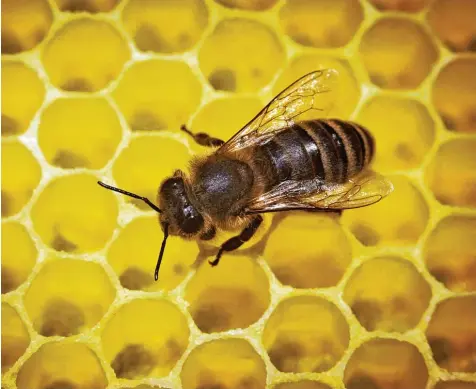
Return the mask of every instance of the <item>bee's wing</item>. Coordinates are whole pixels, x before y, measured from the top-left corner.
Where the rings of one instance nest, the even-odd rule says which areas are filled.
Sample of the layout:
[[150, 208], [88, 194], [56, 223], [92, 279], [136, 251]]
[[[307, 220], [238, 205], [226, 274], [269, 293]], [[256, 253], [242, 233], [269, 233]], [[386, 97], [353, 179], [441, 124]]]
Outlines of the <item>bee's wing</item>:
[[291, 210], [312, 210], [327, 209], [340, 210], [364, 207], [377, 202], [392, 192], [394, 188], [392, 182], [387, 178], [371, 170], [367, 170], [362, 173], [342, 184], [326, 184], [316, 180], [302, 181], [286, 181], [280, 184], [268, 192], [261, 195], [253, 200], [247, 205], [245, 213], [250, 214], [282, 211]]
[[[232, 151], [236, 151], [254, 145], [263, 143], [291, 125], [296, 117], [311, 110], [324, 111], [332, 105], [333, 99], [329, 93], [333, 91], [332, 85], [336, 82], [339, 73], [333, 69], [324, 69], [312, 72], [305, 75], [290, 85], [273, 98], [253, 119], [217, 150], [217, 154]], [[316, 106], [317, 96], [324, 93], [329, 94], [328, 99], [319, 107]]]

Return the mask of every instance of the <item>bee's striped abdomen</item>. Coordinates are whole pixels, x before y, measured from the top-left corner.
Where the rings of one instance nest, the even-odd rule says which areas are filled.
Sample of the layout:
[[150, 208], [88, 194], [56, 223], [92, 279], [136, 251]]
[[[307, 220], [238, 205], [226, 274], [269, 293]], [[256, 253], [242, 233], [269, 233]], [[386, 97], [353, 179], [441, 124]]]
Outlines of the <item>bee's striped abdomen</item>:
[[321, 120], [307, 121], [299, 123], [313, 138], [319, 148], [323, 161], [326, 182], [343, 182], [358, 173], [371, 162], [374, 152], [374, 141], [372, 135], [363, 127], [354, 123], [335, 119]]
[[337, 120], [316, 120], [300, 122], [279, 133], [267, 143], [256, 148], [254, 153], [255, 157], [256, 167], [266, 179], [268, 188], [289, 179], [298, 180], [306, 180], [318, 178], [324, 182], [344, 182], [351, 176], [361, 171], [371, 160], [373, 153], [373, 140], [370, 134], [364, 128], [353, 123]]

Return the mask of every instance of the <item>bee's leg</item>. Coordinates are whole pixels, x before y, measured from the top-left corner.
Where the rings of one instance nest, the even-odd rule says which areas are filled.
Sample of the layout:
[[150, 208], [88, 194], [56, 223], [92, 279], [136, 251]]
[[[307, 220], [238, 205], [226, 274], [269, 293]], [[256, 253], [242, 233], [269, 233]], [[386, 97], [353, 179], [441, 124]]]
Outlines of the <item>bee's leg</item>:
[[203, 146], [210, 147], [218, 147], [226, 143], [222, 140], [217, 138], [212, 137], [209, 135], [205, 133], [200, 132], [195, 134], [190, 131], [185, 125], [181, 125], [181, 130], [185, 132], [192, 137], [195, 141], [197, 143]]
[[250, 222], [242, 231], [239, 235], [231, 238], [224, 242], [221, 246], [214, 260], [209, 262], [211, 266], [216, 266], [219, 262], [222, 255], [224, 251], [232, 251], [237, 249], [243, 244], [251, 239], [256, 232], [263, 220], [262, 215], [256, 215]]

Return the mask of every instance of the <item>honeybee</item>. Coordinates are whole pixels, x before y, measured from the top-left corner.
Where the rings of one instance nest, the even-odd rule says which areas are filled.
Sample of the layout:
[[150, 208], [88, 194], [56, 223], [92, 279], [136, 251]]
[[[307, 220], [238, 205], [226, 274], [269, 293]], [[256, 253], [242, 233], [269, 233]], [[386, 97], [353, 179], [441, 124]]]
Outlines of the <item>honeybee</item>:
[[200, 145], [211, 147], [215, 150], [206, 157], [196, 157], [191, 160], [188, 174], [178, 169], [162, 182], [158, 190], [157, 205], [145, 197], [98, 182], [103, 187], [143, 201], [159, 213], [159, 221], [164, 235], [155, 270], [155, 281], [157, 279], [168, 235], [177, 235], [185, 239], [212, 240], [219, 230], [242, 232], [227, 240], [220, 246], [214, 260], [209, 262], [213, 267], [218, 264], [223, 253], [235, 250], [251, 239], [262, 222], [264, 213], [295, 210], [316, 211], [338, 211], [366, 206], [376, 203], [393, 191], [391, 180], [369, 169], [376, 149], [374, 139], [366, 128], [353, 122], [327, 118], [301, 121], [294, 120], [300, 115], [312, 110], [321, 110], [314, 105], [317, 95], [329, 92], [338, 72], [333, 69], [322, 69], [306, 74], [280, 92], [248, 123], [227, 142], [204, 133], [194, 134], [183, 125], [181, 129]]

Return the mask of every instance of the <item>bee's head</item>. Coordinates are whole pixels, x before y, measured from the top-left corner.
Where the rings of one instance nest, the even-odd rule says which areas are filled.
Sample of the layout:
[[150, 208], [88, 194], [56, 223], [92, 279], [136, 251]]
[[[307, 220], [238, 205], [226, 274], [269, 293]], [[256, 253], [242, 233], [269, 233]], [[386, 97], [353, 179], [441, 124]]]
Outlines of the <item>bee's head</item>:
[[163, 229], [168, 225], [170, 235], [178, 235], [184, 237], [192, 237], [200, 233], [204, 225], [204, 220], [202, 216], [190, 200], [185, 189], [185, 184], [183, 178], [179, 174], [165, 180], [162, 184], [159, 190], [158, 198], [161, 210], [160, 221]]
[[99, 181], [98, 184], [105, 188], [143, 201], [158, 213], [160, 222], [164, 235], [155, 271], [155, 280], [158, 280], [158, 275], [166, 244], [167, 239], [169, 235], [178, 235], [186, 238], [190, 238], [200, 233], [204, 225], [204, 219], [189, 199], [185, 188], [185, 184], [180, 172], [177, 172], [174, 176], [165, 180], [162, 184], [159, 191], [158, 197], [160, 208], [156, 205], [146, 198], [131, 192], [105, 184]]

